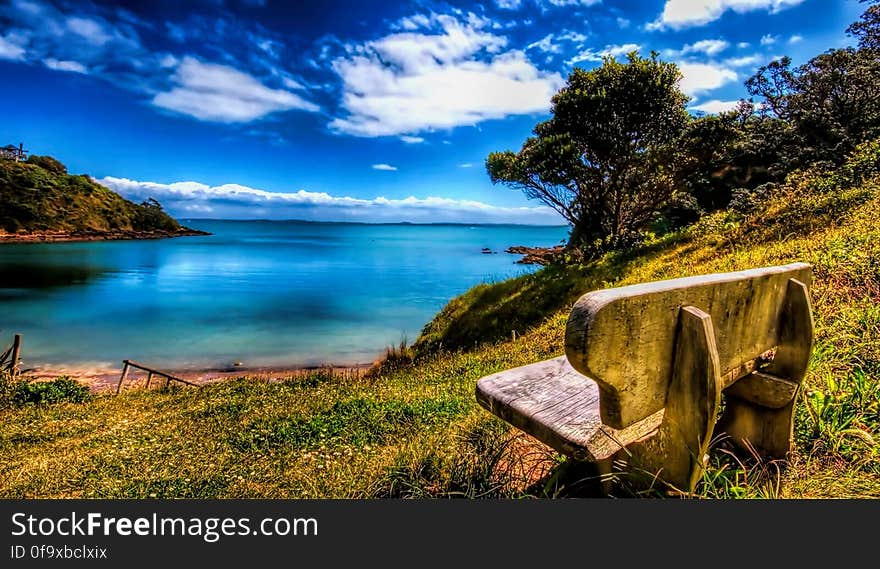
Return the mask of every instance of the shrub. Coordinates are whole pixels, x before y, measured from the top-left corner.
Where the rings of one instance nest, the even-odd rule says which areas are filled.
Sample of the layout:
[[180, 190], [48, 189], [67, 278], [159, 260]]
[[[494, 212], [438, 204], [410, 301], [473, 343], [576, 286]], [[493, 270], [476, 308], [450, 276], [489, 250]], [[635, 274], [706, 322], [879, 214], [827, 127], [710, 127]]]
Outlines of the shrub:
[[81, 403], [86, 401], [91, 397], [88, 388], [64, 375], [52, 381], [44, 382], [22, 382], [17, 384], [12, 394], [12, 402], [18, 406], [30, 404], [47, 404], [65, 402]]
[[861, 184], [866, 180], [880, 173], [880, 139], [875, 139], [863, 143], [857, 146], [844, 165], [840, 170], [839, 176], [844, 185], [849, 187]]
[[774, 183], [765, 183], [753, 189], [739, 188], [733, 190], [729, 209], [735, 212], [743, 215], [747, 215], [758, 210], [762, 203], [766, 201], [779, 186]]
[[60, 174], [67, 174], [67, 170], [66, 166], [56, 159], [50, 156], [31, 155], [26, 162], [33, 164], [53, 173]]
[[412, 346], [409, 346], [406, 338], [404, 337], [397, 346], [391, 345], [386, 348], [385, 353], [367, 372], [366, 377], [372, 379], [391, 372], [404, 368], [409, 365], [414, 361], [416, 354]]
[[5, 370], [0, 370], [0, 409], [7, 407], [12, 401], [12, 397], [16, 388], [17, 382], [12, 374]]

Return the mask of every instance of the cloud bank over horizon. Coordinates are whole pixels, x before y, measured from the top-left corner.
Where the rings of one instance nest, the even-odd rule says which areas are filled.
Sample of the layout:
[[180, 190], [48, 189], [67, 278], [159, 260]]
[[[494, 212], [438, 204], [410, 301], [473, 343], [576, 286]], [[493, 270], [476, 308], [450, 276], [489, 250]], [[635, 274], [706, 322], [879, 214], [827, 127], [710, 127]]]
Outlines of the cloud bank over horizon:
[[423, 198], [412, 196], [401, 199], [389, 199], [381, 196], [370, 199], [364, 199], [303, 190], [289, 193], [267, 191], [236, 184], [226, 184], [215, 186], [189, 181], [166, 184], [133, 180], [108, 176], [95, 181], [136, 202], [152, 198], [157, 199], [171, 215], [180, 218], [253, 219], [388, 223], [406, 222], [415, 223], [504, 223], [560, 226], [566, 223], [560, 215], [546, 206], [504, 207], [473, 200], [462, 200], [431, 196]]

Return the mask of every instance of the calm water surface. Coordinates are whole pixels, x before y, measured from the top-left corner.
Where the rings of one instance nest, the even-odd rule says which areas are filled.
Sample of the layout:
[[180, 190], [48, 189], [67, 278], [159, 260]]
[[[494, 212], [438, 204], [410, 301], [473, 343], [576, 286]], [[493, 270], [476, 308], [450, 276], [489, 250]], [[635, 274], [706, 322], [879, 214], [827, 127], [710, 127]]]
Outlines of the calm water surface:
[[[513, 263], [520, 257], [502, 252], [510, 245], [551, 246], [566, 238], [566, 227], [411, 225], [378, 225], [190, 220], [186, 225], [212, 232], [213, 236], [144, 241], [0, 245], [0, 344], [7, 345], [13, 332], [24, 333], [24, 366], [70, 364], [119, 365], [125, 357], [172, 368], [227, 366], [238, 360], [249, 366], [272, 366], [363, 363], [372, 361], [383, 348], [404, 338], [414, 340], [423, 326], [448, 300], [476, 284], [506, 278], [535, 269]], [[499, 254], [482, 254], [483, 246]]]

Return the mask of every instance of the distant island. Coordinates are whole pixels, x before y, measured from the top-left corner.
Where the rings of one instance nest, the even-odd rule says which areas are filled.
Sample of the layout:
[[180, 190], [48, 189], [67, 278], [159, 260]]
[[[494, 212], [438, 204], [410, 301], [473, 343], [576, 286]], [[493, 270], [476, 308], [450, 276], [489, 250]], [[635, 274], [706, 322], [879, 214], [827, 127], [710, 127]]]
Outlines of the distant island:
[[64, 164], [49, 156], [32, 155], [24, 161], [22, 152], [0, 155], [0, 242], [78, 241], [164, 238], [191, 235], [203, 235], [207, 233], [184, 227], [164, 211], [159, 203], [152, 199], [137, 205], [94, 181], [87, 175], [70, 175]]

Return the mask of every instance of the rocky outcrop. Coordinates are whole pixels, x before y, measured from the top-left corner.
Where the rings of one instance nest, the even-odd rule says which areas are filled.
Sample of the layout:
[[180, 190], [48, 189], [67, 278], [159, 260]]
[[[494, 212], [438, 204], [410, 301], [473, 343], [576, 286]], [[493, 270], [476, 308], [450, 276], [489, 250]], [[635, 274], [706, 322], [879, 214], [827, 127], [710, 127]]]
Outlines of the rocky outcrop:
[[515, 246], [509, 247], [505, 252], [524, 256], [519, 260], [515, 262], [519, 264], [535, 264], [544, 266], [549, 264], [566, 249], [562, 245], [549, 248], [539, 247]]

